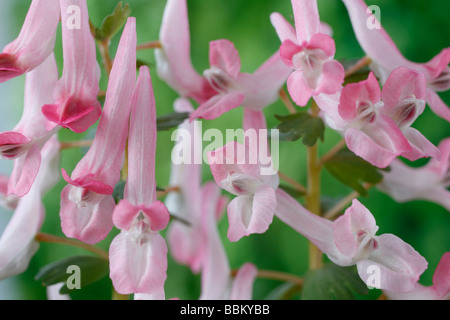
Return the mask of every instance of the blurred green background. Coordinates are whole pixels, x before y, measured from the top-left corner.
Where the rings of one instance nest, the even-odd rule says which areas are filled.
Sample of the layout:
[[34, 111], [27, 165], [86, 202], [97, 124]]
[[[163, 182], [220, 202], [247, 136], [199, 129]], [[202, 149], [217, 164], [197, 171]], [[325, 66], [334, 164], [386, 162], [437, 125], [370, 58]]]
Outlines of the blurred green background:
[[[188, 0], [193, 64], [199, 72], [209, 67], [208, 54], [208, 41], [225, 38], [233, 41], [240, 54], [243, 72], [252, 72], [276, 51], [280, 44], [269, 19], [270, 14], [276, 11], [282, 13], [288, 20], [293, 21], [290, 0]], [[373, 189], [369, 197], [360, 199], [373, 213], [380, 228], [379, 233], [394, 233], [412, 246], [428, 260], [430, 266], [421, 279], [421, 284], [430, 285], [434, 271], [443, 253], [450, 250], [450, 212], [435, 204], [420, 201], [398, 204], [389, 197]], [[427, 62], [443, 48], [449, 46], [450, 26], [448, 20], [450, 1], [432, 0], [370, 0], [365, 3], [381, 6], [381, 22], [406, 57], [417, 62]], [[298, 234], [275, 218], [268, 232], [262, 235], [254, 235], [232, 244], [226, 238], [228, 223], [225, 216], [219, 227], [232, 269], [238, 268], [246, 262], [253, 262], [258, 268], [283, 271], [303, 276], [308, 268], [308, 244], [305, 238]], [[41, 267], [62, 258], [85, 253], [81, 250], [59, 245], [42, 244], [38, 252], [31, 262], [29, 269], [22, 275], [0, 282], [0, 299], [46, 299], [45, 289], [33, 278]], [[356, 40], [344, 6], [339, 0], [319, 0], [321, 19], [333, 28], [337, 51], [336, 59], [360, 58], [364, 55]], [[137, 17], [138, 43], [148, 42], [157, 39], [166, 0], [129, 0], [133, 16]], [[169, 253], [168, 278], [166, 284], [166, 298], [197, 299], [200, 292], [200, 276], [192, 274], [187, 267], [178, 265], [172, 260]], [[0, 105], [2, 114], [1, 131], [11, 130], [20, 117], [23, 103], [23, 76], [0, 86], [1, 94]], [[3, 30], [0, 47], [5, 45], [17, 36], [31, 0], [2, 0], [3, 10], [0, 26]], [[285, 142], [280, 144], [280, 171], [305, 184], [306, 151], [301, 142]], [[420, 130], [436, 145], [450, 133], [450, 126], [445, 120], [438, 119], [428, 108], [413, 126]], [[167, 187], [170, 172], [171, 132], [160, 132], [158, 137], [156, 178], [159, 186]], [[60, 192], [65, 184], [61, 182], [44, 198], [47, 214], [43, 228], [43, 232], [62, 236], [59, 217]], [[177, 94], [159, 79], [153, 68], [152, 73], [158, 116], [171, 113]], [[106, 278], [71, 295], [75, 299], [111, 299], [111, 286], [110, 279]], [[119, 0], [87, 0], [93, 25], [99, 26], [105, 16], [112, 12]], [[203, 128], [234, 129], [242, 126], [242, 109], [238, 108], [213, 121], [204, 122]], [[322, 179], [324, 195], [333, 199], [345, 196], [351, 191], [324, 172]], [[62, 167], [71, 172], [86, 150], [76, 149], [64, 151], [62, 155]], [[254, 298], [263, 300], [280, 282], [258, 279], [255, 283]], [[288, 111], [278, 102], [264, 109], [269, 127], [275, 127], [277, 122], [273, 115], [285, 115]], [[341, 138], [335, 133], [327, 129], [324, 143], [320, 145], [321, 154], [330, 149]], [[79, 136], [62, 129], [59, 136], [62, 141], [85, 139], [94, 136], [93, 130]], [[138, 58], [154, 66], [153, 51], [139, 51]], [[59, 65], [62, 69], [62, 54], [60, 32], [56, 48]], [[212, 179], [209, 168], [204, 164], [203, 171], [204, 182]], [[116, 231], [98, 245], [106, 250]], [[6, 224], [11, 213], [2, 210], [0, 223]], [[450, 105], [450, 91], [441, 95]], [[375, 299], [380, 293], [376, 289], [368, 296]], [[117, 46], [119, 35], [112, 42], [112, 52]], [[413, 165], [424, 165], [428, 160], [420, 160]], [[1, 161], [3, 171], [11, 165]], [[106, 90], [106, 82], [103, 76], [101, 88]]]

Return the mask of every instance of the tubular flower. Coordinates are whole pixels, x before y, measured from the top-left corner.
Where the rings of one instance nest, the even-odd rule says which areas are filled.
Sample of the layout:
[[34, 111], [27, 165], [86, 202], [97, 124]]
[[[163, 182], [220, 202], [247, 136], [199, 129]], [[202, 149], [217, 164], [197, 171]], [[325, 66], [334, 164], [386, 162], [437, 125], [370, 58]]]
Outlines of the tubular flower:
[[114, 239], [110, 247], [110, 276], [117, 292], [124, 294], [138, 293], [159, 296], [164, 300], [164, 283], [166, 278], [167, 260], [167, 247], [164, 239], [158, 232], [166, 227], [170, 218], [169, 212], [163, 203], [156, 200], [155, 163], [156, 141], [157, 130], [156, 125], [156, 110], [155, 103], [149, 70], [145, 66], [140, 68], [140, 73], [133, 97], [128, 146], [129, 164], [127, 183], [125, 187], [124, 198], [117, 206], [113, 214], [113, 221], [116, 227], [121, 229], [121, 233]]
[[287, 82], [288, 90], [292, 98], [298, 105], [303, 106], [307, 104], [311, 97], [315, 97], [322, 93], [327, 94], [333, 94], [339, 91], [344, 80], [345, 73], [342, 65], [334, 59], [336, 49], [334, 41], [329, 35], [324, 33], [325, 29], [320, 21], [318, 9], [316, 0], [292, 0], [295, 22], [295, 29], [278, 13], [271, 14], [271, 20], [282, 43], [280, 50], [280, 56], [285, 64], [294, 70], [289, 77]]
[[427, 87], [427, 101], [432, 110], [439, 116], [450, 122], [450, 109], [442, 100], [437, 93], [443, 91], [450, 89], [450, 68], [448, 65], [450, 62], [450, 48], [444, 49], [428, 63], [417, 63], [407, 60], [401, 53], [393, 41], [379, 23], [380, 28], [368, 28], [367, 25], [368, 18], [373, 19], [372, 12], [367, 6], [364, 0], [342, 0], [347, 8], [357, 39], [363, 49], [373, 62], [373, 68], [382, 81], [386, 81], [390, 73], [397, 68], [401, 66], [408, 67], [424, 73], [426, 77]]
[[5, 47], [0, 55], [0, 83], [21, 75], [32, 70], [44, 62], [53, 51], [55, 43], [56, 33], [57, 28], [60, 18], [60, 9], [57, 1], [37, 0], [33, 0], [31, 4], [20, 33], [16, 39]]
[[[356, 265], [360, 277], [367, 285], [392, 292], [408, 292], [413, 290], [422, 273], [427, 269], [427, 261], [409, 245], [395, 235], [389, 234], [376, 235], [378, 227], [372, 214], [358, 201], [354, 200], [352, 206], [346, 210], [345, 214], [337, 219], [334, 223], [321, 217], [316, 216], [308, 211], [282, 190], [277, 190], [277, 197], [278, 205], [276, 213], [280, 219], [307, 238], [323, 252], [336, 264], [342, 266]], [[372, 278], [373, 270], [378, 270], [379, 279]]]
[[364, 81], [347, 85], [342, 91], [338, 108], [339, 114], [344, 124], [345, 139], [349, 149], [372, 164], [381, 168], [388, 166], [397, 156], [403, 156], [411, 160], [415, 160], [419, 158], [432, 156], [440, 158], [440, 151], [433, 145], [418, 131], [410, 127], [417, 117], [424, 111], [425, 85], [423, 75], [411, 69], [401, 67], [395, 70], [391, 75], [381, 91], [377, 80], [371, 72], [368, 79]]
[[52, 101], [52, 91], [58, 79], [58, 72], [54, 56], [51, 54], [42, 64], [30, 72], [26, 75], [24, 106], [23, 114], [21, 119], [14, 129], [10, 132], [0, 133], [0, 154], [3, 158], [10, 159], [14, 159], [14, 168], [8, 183], [6, 194], [21, 197], [28, 193], [32, 185], [39, 170], [41, 159], [41, 150], [44, 144], [58, 131], [59, 127], [49, 131], [46, 128], [46, 119], [42, 116], [40, 108], [44, 104]]
[[[235, 142], [230, 142], [223, 147], [209, 153], [208, 156], [210, 166], [215, 182], [219, 186], [232, 194], [238, 196], [228, 204], [228, 217], [229, 223], [228, 238], [232, 241], [237, 241], [244, 236], [247, 236], [254, 233], [264, 233], [268, 228], [272, 221], [276, 206], [276, 200], [275, 191], [278, 187], [279, 183], [279, 179], [277, 173], [266, 174], [267, 164], [263, 165], [261, 161], [262, 150], [267, 150], [267, 148], [261, 148], [262, 144], [267, 146], [267, 140], [261, 142], [258, 138], [256, 140], [250, 141], [250, 145], [245, 145]], [[262, 113], [255, 115], [254, 111], [250, 111], [245, 118], [244, 128], [249, 129], [255, 129], [257, 138], [260, 129], [266, 128], [265, 119]]]
[[425, 200], [437, 203], [450, 211], [450, 192], [448, 189], [450, 185], [450, 139], [446, 139], [440, 143], [439, 147], [442, 156], [441, 160], [433, 159], [426, 165], [420, 168], [415, 168], [409, 167], [398, 160], [391, 163], [389, 172], [383, 172], [384, 180], [376, 187], [386, 193], [399, 202], [405, 202], [415, 200]]
[[[62, 30], [64, 61], [64, 67], [62, 77], [57, 84], [54, 93], [54, 104], [47, 104], [42, 107], [42, 112], [49, 121], [48, 127], [51, 128], [57, 125], [68, 128], [77, 133], [84, 132], [97, 121], [101, 113], [101, 106], [97, 99], [99, 88], [100, 69], [96, 59], [96, 48], [95, 41], [91, 33], [89, 23], [89, 18], [86, 0], [60, 0], [62, 21]], [[79, 26], [70, 22], [75, 18], [79, 18], [80, 22]], [[73, 8], [80, 8], [73, 11]]]
[[90, 149], [72, 173], [71, 178], [63, 169], [63, 177], [69, 184], [63, 190], [61, 196], [61, 216], [63, 232], [69, 237], [76, 238], [89, 244], [93, 244], [103, 240], [113, 227], [112, 214], [115, 204], [112, 194], [115, 186], [119, 180], [128, 133], [128, 126], [132, 97], [136, 79], [136, 29], [135, 18], [129, 18], [123, 33], [112, 69], [103, 112], [94, 141]]
[[42, 160], [39, 172], [33, 185], [28, 194], [20, 199], [13, 215], [2, 235], [0, 239], [0, 280], [22, 273], [27, 269], [31, 259], [38, 249], [39, 245], [35, 238], [42, 225], [45, 213], [42, 201], [43, 196], [59, 181], [60, 175], [57, 168], [59, 167], [59, 154], [60, 145], [56, 137], [52, 137], [45, 145], [42, 149]]

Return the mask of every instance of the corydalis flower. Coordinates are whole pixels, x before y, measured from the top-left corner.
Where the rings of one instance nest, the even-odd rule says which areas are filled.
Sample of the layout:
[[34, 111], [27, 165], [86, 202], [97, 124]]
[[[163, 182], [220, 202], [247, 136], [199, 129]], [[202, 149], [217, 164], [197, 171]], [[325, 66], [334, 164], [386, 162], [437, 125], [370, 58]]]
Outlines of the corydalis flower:
[[[97, 121], [101, 113], [101, 106], [97, 99], [99, 88], [100, 69], [96, 59], [96, 47], [94, 38], [90, 30], [89, 21], [89, 17], [86, 0], [60, 0], [62, 21], [62, 31], [64, 62], [63, 74], [56, 87], [54, 93], [54, 98], [55, 104], [47, 104], [42, 107], [42, 112], [49, 121], [48, 127], [51, 128], [57, 125], [68, 128], [77, 133], [84, 132]], [[80, 26], [71, 25], [74, 13], [70, 10], [74, 7], [79, 8], [79, 16], [75, 17], [80, 19]], [[77, 10], [74, 14], [78, 14]]]
[[413, 161], [419, 158], [432, 156], [440, 158], [440, 151], [434, 146], [417, 130], [410, 127], [417, 118], [423, 111], [425, 106], [425, 79], [423, 75], [411, 69], [401, 67], [392, 72], [381, 91], [379, 84], [373, 73], [370, 73], [368, 79], [364, 81], [347, 85], [342, 91], [338, 109], [340, 117], [345, 121], [345, 139], [349, 149], [372, 164], [381, 168], [388, 166], [394, 158], [401, 155]]
[[56, 31], [60, 18], [60, 9], [57, 1], [39, 0], [33, 0], [31, 4], [18, 38], [6, 46], [0, 56], [0, 83], [21, 75], [32, 70], [45, 61], [53, 51], [56, 35]]
[[45, 145], [42, 149], [42, 160], [37, 177], [32, 187], [27, 195], [20, 199], [12, 217], [0, 239], [0, 280], [19, 274], [26, 270], [32, 257], [38, 249], [39, 245], [35, 238], [42, 225], [45, 213], [42, 201], [43, 196], [60, 180], [59, 168], [59, 154], [60, 145], [56, 137], [52, 137]]
[[[378, 227], [372, 214], [358, 201], [354, 200], [352, 206], [346, 210], [345, 214], [333, 222], [313, 214], [305, 209], [296, 201], [283, 191], [279, 189], [277, 193], [277, 215], [281, 220], [306, 237], [323, 252], [336, 264], [342, 266], [356, 265], [360, 277], [367, 285], [394, 292], [408, 292], [414, 288], [421, 275], [427, 268], [427, 261], [412, 247], [394, 235], [390, 234], [376, 235]], [[380, 272], [379, 281], [371, 282], [372, 268], [377, 268]]]
[[61, 196], [61, 218], [63, 232], [69, 237], [76, 238], [91, 244], [96, 243], [104, 239], [113, 227], [112, 214], [115, 204], [112, 194], [115, 186], [119, 180], [128, 133], [128, 125], [132, 99], [136, 78], [136, 23], [135, 18], [129, 18], [126, 25], [121, 38], [109, 81], [103, 114], [100, 120], [95, 138], [89, 151], [79, 163], [70, 177], [63, 170], [63, 177], [70, 184], [63, 189]]
[[417, 63], [407, 60], [401, 53], [387, 33], [380, 25], [380, 28], [368, 28], [367, 23], [368, 19], [373, 19], [371, 10], [368, 10], [367, 6], [363, 0], [342, 0], [346, 6], [358, 41], [363, 49], [373, 62], [374, 69], [383, 82], [386, 81], [390, 73], [400, 66], [409, 67], [425, 74], [427, 83], [427, 101], [433, 111], [439, 116], [450, 122], [450, 109], [442, 100], [436, 92], [447, 91], [450, 87], [450, 69], [448, 65], [450, 61], [450, 48], [444, 49], [428, 63]]
[[124, 199], [120, 201], [113, 214], [114, 225], [123, 231], [112, 241], [110, 248], [110, 276], [117, 292], [124, 294], [138, 293], [150, 295], [164, 299], [164, 283], [166, 278], [167, 260], [167, 248], [164, 238], [158, 233], [167, 226], [170, 216], [168, 211], [164, 204], [156, 199], [155, 164], [156, 140], [157, 131], [156, 126], [156, 110], [149, 69], [145, 66], [140, 68], [140, 73], [133, 98], [128, 145], [128, 176], [124, 194]]
[[21, 197], [28, 193], [32, 185], [39, 170], [41, 159], [41, 155], [40, 151], [45, 143], [58, 131], [59, 127], [49, 131], [46, 128], [46, 121], [41, 112], [41, 106], [52, 101], [52, 93], [55, 85], [58, 79], [58, 72], [54, 56], [51, 54], [42, 64], [27, 74], [26, 78], [25, 89], [24, 108], [22, 118], [13, 130], [9, 132], [0, 133], [0, 154], [3, 158], [10, 159], [14, 159], [14, 168], [8, 183], [7, 194]]
[[294, 69], [287, 81], [288, 90], [292, 98], [298, 105], [303, 106], [307, 104], [311, 97], [315, 97], [321, 93], [328, 94], [333, 94], [339, 91], [344, 80], [344, 68], [340, 63], [334, 60], [335, 50], [335, 44], [333, 39], [329, 35], [322, 33], [323, 29], [320, 21], [317, 4], [317, 0], [292, 0], [295, 22], [295, 29], [278, 13], [271, 14], [271, 21], [275, 28], [282, 43], [280, 50], [280, 55], [285, 64]]
[[[276, 173], [269, 174], [263, 169], [268, 169], [272, 163], [262, 165], [261, 156], [265, 150], [267, 154], [267, 148], [263, 149], [259, 140], [257, 140], [255, 145], [245, 145], [235, 142], [230, 142], [223, 147], [209, 153], [208, 158], [212, 174], [217, 185], [232, 194], [238, 196], [228, 204], [228, 217], [229, 223], [228, 238], [232, 241], [238, 241], [241, 237], [256, 233], [264, 233], [268, 228], [272, 221], [276, 206], [276, 200], [275, 191], [278, 187], [279, 183], [279, 179]], [[252, 112], [246, 114], [244, 128], [249, 130], [253, 125], [258, 135], [259, 129], [266, 128], [265, 119], [262, 112]], [[266, 141], [262, 142], [267, 146]]]
[[389, 195], [398, 202], [404, 202], [416, 200], [427, 200], [441, 205], [450, 212], [450, 192], [448, 189], [450, 185], [450, 139], [446, 139], [440, 143], [439, 148], [441, 152], [441, 160], [431, 159], [429, 163], [423, 167], [419, 168], [413, 168], [403, 164], [400, 160], [396, 160], [391, 163], [389, 172], [383, 172], [383, 181], [376, 187]]

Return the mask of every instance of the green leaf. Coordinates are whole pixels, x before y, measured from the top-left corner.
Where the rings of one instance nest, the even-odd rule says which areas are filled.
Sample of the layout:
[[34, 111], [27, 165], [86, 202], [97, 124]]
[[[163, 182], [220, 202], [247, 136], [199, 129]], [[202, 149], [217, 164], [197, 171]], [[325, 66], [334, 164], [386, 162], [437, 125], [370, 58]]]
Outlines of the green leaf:
[[189, 118], [189, 113], [178, 113], [177, 112], [163, 116], [158, 117], [157, 119], [157, 123], [158, 131], [162, 131], [169, 130], [179, 125]]
[[380, 170], [356, 155], [348, 149], [342, 150], [325, 162], [324, 166], [335, 178], [344, 184], [357, 191], [361, 196], [367, 196], [368, 194], [362, 183], [367, 182], [365, 183], [375, 184], [379, 183], [383, 178], [382, 174], [378, 171]]
[[[370, 72], [370, 68], [367, 66], [365, 66], [352, 74], [346, 77], [344, 82], [344, 86], [350, 83], [355, 83], [366, 80], [367, 79]], [[346, 71], [353, 67], [353, 66], [361, 60], [361, 58], [357, 59], [354, 59], [341, 61], [341, 62], [344, 67]]]
[[331, 263], [325, 265], [322, 269], [311, 271], [306, 275], [301, 295], [301, 300], [354, 300], [356, 299], [355, 295], [365, 295], [369, 292], [367, 287], [357, 274], [355, 268], [349, 267], [341, 267]]
[[73, 274], [68, 271], [69, 266], [78, 266], [80, 269], [80, 283], [82, 288], [103, 278], [109, 274], [109, 263], [104, 259], [92, 256], [74, 256], [76, 257], [71, 257], [52, 263], [40, 269], [40, 270], [34, 279], [41, 282], [43, 286], [48, 286], [59, 283], [64, 283], [64, 285], [59, 292], [62, 294], [67, 294], [77, 289], [70, 290], [67, 286], [67, 279]]
[[293, 114], [286, 116], [274, 116], [281, 122], [277, 127], [280, 131], [282, 138], [290, 141], [294, 141], [298, 140], [302, 138], [305, 145], [310, 147], [316, 145], [318, 138], [322, 141], [324, 140], [324, 136], [325, 126], [321, 118], [313, 117], [309, 113], [305, 112], [298, 112], [300, 113]]
[[126, 22], [131, 13], [131, 9], [127, 3], [124, 7], [122, 2], [119, 2], [115, 9], [113, 13], [107, 16], [104, 20], [102, 24], [99, 28], [95, 28], [95, 38], [99, 41], [103, 42], [105, 41], [109, 41], [113, 36], [119, 32]]
[[278, 286], [265, 297], [264, 300], [291, 300], [295, 297], [299, 297], [298, 296], [302, 288], [299, 285], [288, 282], [287, 282]]
[[126, 183], [125, 181], [121, 180], [116, 184], [112, 195], [116, 203], [118, 203], [123, 199], [124, 195], [124, 191]]

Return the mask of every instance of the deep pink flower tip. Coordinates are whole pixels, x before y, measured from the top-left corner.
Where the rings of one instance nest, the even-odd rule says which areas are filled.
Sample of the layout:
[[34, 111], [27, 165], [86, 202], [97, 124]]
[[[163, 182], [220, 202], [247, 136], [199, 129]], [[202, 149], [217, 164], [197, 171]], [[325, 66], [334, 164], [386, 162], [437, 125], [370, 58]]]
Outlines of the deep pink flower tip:
[[112, 195], [114, 191], [112, 187], [101, 182], [95, 180], [93, 174], [89, 174], [78, 179], [72, 180], [67, 173], [65, 169], [62, 169], [62, 175], [65, 181], [73, 186], [85, 189], [85, 190], [94, 192], [98, 194], [105, 195]]
[[7, 81], [22, 74], [23, 74], [23, 70], [22, 70], [17, 66], [16, 59], [14, 56], [7, 53], [0, 53], [0, 83]]

